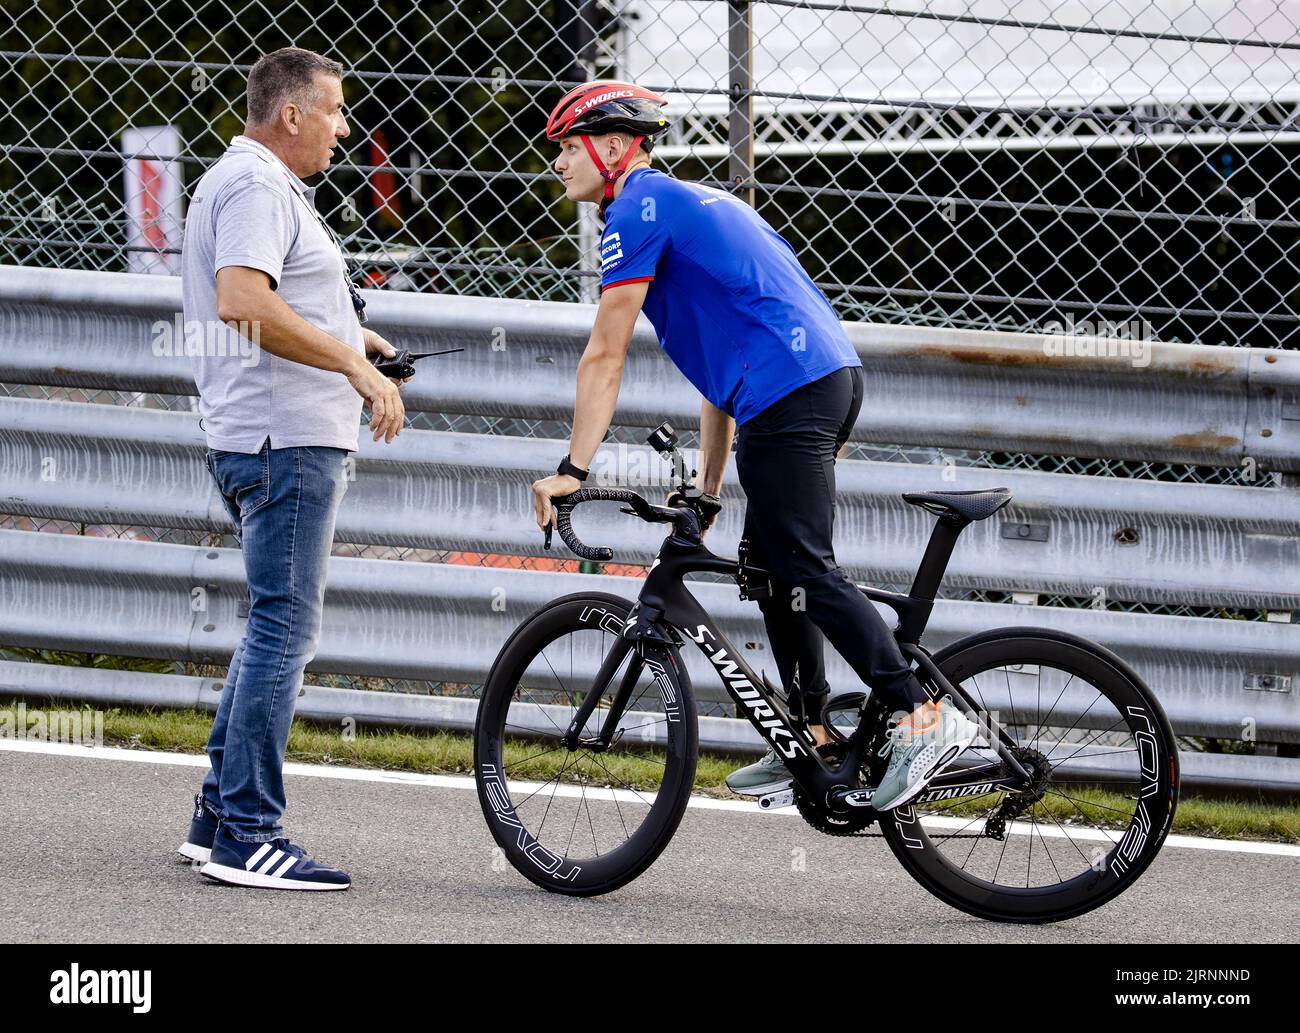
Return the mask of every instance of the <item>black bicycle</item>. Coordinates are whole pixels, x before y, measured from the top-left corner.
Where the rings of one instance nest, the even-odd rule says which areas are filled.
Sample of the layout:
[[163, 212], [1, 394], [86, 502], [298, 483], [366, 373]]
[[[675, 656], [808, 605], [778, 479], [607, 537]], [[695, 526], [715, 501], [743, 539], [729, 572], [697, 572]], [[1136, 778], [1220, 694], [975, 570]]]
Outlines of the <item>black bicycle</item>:
[[[592, 488], [555, 500], [559, 534], [575, 555], [606, 562], [613, 552], [581, 543], [571, 526], [573, 508], [591, 501], [621, 502], [624, 512], [672, 527], [635, 603], [600, 591], [558, 597], [521, 622], [498, 654], [483, 690], [475, 727], [475, 773], [484, 816], [505, 857], [523, 875], [548, 891], [591, 896], [617, 889], [647, 869], [665, 848], [684, 814], [696, 772], [699, 718], [681, 648], [687, 640], [702, 650], [737, 708], [786, 762], [794, 787], [759, 800], [764, 807], [794, 804], [811, 827], [832, 836], [881, 835], [907, 871], [925, 888], [957, 909], [991, 920], [1048, 923], [1098, 908], [1133, 884], [1156, 856], [1172, 824], [1180, 772], [1175, 736], [1157, 699], [1127, 663], [1097, 643], [1050, 628], [1002, 627], [971, 635], [932, 653], [920, 644], [943, 575], [962, 528], [994, 514], [1012, 499], [1008, 489], [906, 493], [902, 497], [939, 517], [908, 595], [861, 587], [864, 594], [896, 611], [895, 637], [933, 699], [947, 696], [981, 726], [981, 736], [906, 806], [878, 813], [871, 806], [872, 789], [884, 773], [894, 717], [868, 692], [833, 697], [820, 717], [834, 741], [816, 748], [803, 718], [788, 714], [781, 693], [753, 670], [689, 591], [684, 576], [703, 571], [733, 579], [747, 600], [771, 591], [767, 572], [746, 561], [715, 556], [701, 542], [701, 515], [693, 505], [659, 507], [631, 490]], [[674, 463], [676, 488], [690, 499], [694, 489], [670, 427], [664, 424], [648, 440]]]

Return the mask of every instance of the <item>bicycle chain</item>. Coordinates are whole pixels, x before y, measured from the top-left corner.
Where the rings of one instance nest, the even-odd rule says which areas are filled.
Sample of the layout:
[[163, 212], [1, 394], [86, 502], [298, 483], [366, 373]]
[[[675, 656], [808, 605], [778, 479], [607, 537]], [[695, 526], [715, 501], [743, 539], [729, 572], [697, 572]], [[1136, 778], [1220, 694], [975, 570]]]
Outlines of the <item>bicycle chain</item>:
[[[824, 807], [816, 805], [797, 783], [792, 786], [794, 803], [798, 812], [809, 826], [822, 833], [834, 837], [884, 838], [884, 832], [865, 831], [876, 822], [877, 812], [867, 809], [848, 813], [845, 817], [830, 814]], [[976, 839], [990, 838], [1001, 839], [1005, 826], [996, 809], [990, 813], [985, 831], [973, 833], [956, 833], [943, 837], [944, 840], [969, 838]], [[1004, 801], [1003, 808], [1007, 806], [1008, 801]]]

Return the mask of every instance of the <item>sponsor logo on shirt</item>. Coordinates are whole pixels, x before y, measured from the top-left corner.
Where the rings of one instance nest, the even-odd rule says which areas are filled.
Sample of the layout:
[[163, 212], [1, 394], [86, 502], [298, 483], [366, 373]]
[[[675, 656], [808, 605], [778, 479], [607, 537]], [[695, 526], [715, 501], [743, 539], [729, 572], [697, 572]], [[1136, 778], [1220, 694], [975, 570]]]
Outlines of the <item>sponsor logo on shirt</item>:
[[743, 204], [744, 202], [733, 194], [713, 187], [706, 187], [696, 184], [697, 189], [710, 195], [709, 197], [701, 198], [699, 202], [702, 206], [705, 206], [721, 200], [727, 200], [736, 201]]
[[602, 242], [601, 253], [600, 257], [602, 269], [614, 267], [623, 256], [620, 233], [616, 231], [606, 235]]

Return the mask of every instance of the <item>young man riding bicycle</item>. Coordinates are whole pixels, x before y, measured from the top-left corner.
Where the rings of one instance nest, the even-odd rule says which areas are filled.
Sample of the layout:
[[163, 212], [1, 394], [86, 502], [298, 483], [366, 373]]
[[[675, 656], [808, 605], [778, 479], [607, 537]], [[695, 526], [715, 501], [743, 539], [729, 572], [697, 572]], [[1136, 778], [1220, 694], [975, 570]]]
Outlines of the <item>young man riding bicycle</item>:
[[[832, 544], [835, 492], [834, 463], [856, 420], [863, 398], [863, 367], [826, 298], [803, 270], [789, 245], [750, 206], [729, 193], [680, 181], [650, 166], [652, 141], [667, 128], [663, 97], [633, 84], [597, 81], [568, 92], [551, 112], [545, 136], [561, 146], [554, 168], [562, 176], [568, 200], [599, 202], [606, 221], [601, 243], [601, 296], [590, 340], [579, 363], [571, 450], [553, 475], [533, 483], [537, 522], [544, 528], [555, 520], [550, 499], [578, 491], [613, 418], [628, 346], [637, 316], [644, 310], [667, 355], [701, 393], [699, 486], [704, 494], [695, 501], [706, 527], [716, 515], [726, 462], [735, 436], [738, 477], [747, 497], [743, 534], [753, 563], [771, 572], [773, 593], [759, 603], [791, 714], [802, 719], [818, 746], [831, 743], [820, 716], [828, 695], [823, 652], [825, 637], [897, 718], [889, 765], [872, 801], [876, 811], [904, 805], [942, 769], [934, 760], [973, 743], [978, 727], [956, 709], [931, 702], [879, 613], [836, 564]], [[790, 786], [791, 776], [773, 750], [761, 760], [728, 776], [728, 787], [744, 795], [763, 795]]]

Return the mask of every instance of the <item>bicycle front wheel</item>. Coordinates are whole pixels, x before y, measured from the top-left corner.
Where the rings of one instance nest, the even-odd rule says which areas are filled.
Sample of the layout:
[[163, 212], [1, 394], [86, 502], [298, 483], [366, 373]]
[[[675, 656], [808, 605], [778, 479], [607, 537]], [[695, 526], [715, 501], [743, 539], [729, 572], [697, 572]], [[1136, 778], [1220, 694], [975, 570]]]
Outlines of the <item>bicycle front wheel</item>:
[[[640, 875], [661, 854], [681, 820], [694, 782], [698, 742], [697, 719], [688, 676], [676, 648], [631, 642], [620, 637], [632, 604], [604, 593], [584, 593], [557, 599], [530, 616], [509, 639], [495, 661], [484, 688], [475, 729], [475, 773], [483, 814], [504, 857], [524, 876], [549, 891], [573, 895], [593, 895], [612, 891]], [[598, 699], [581, 729], [574, 727], [581, 708], [592, 692]]]
[[[980, 707], [984, 734], [928, 789], [909, 805], [883, 813], [880, 828], [904, 868], [927, 889], [956, 908], [987, 919], [1016, 922], [1049, 922], [1076, 916], [1105, 904], [1133, 884], [1156, 856], [1173, 821], [1179, 780], [1176, 740], [1162, 708], [1138, 675], [1114, 653], [1076, 636], [1041, 628], [1001, 628], [959, 640], [933, 656], [936, 665]], [[998, 730], [1019, 762], [1032, 776], [1032, 785], [1014, 793], [996, 786], [1008, 769], [989, 744]]]

